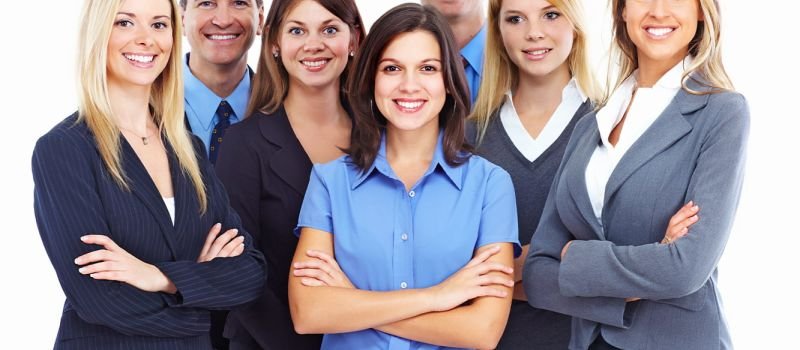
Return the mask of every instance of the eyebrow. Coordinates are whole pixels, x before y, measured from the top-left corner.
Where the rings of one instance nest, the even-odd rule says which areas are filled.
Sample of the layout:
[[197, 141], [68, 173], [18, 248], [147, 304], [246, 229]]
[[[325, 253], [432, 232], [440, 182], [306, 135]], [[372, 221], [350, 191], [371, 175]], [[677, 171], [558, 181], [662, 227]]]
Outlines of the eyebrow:
[[[379, 59], [378, 64], [380, 64], [389, 61], [399, 63], [399, 60], [392, 58], [384, 58], [380, 60]], [[421, 61], [421, 63], [436, 62], [441, 63], [441, 60], [439, 59], [433, 58], [429, 58]]]
[[[338, 22], [342, 23], [344, 22], [339, 19], [335, 18], [331, 18], [327, 20], [323, 22], [322, 21], [322, 25], [326, 25], [331, 23], [332, 22]], [[303, 26], [307, 25], [304, 22], [297, 20], [290, 19], [286, 21], [287, 24], [291, 22]]]
[[[514, 9], [510, 9], [510, 10], [503, 11], [503, 14], [524, 14], [522, 11]], [[558, 8], [554, 5], [550, 5], [548, 6], [543, 8], [538, 11], [543, 12], [553, 10], [558, 10]]]
[[[117, 15], [124, 15], [134, 18], [138, 17], [133, 13], [125, 12], [118, 12]], [[164, 15], [156, 15], [158, 16], [154, 16], [153, 19], [165, 19], [170, 20], [171, 18], [170, 16]]]

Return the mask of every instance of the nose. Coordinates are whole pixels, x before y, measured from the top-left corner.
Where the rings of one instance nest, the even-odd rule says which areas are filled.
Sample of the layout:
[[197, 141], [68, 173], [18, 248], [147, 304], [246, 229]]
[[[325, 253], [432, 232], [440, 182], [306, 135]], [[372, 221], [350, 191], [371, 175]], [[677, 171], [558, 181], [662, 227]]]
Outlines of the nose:
[[402, 75], [402, 79], [399, 87], [399, 91], [405, 93], [414, 93], [420, 90], [420, 87], [417, 74], [420, 74], [415, 70], [409, 69]]
[[232, 24], [233, 20], [233, 16], [231, 15], [230, 10], [227, 5], [219, 4], [214, 11], [214, 15], [212, 19], [212, 24], [213, 24], [221, 28], [225, 28]]
[[304, 43], [303, 50], [306, 52], [313, 52], [311, 53], [322, 51], [324, 48], [324, 44], [322, 39], [319, 34], [311, 32], [307, 37]]
[[136, 44], [141, 45], [147, 47], [153, 46], [155, 43], [152, 32], [149, 27], [143, 26], [137, 26]]
[[543, 39], [545, 37], [542, 25], [536, 21], [529, 21], [527, 33], [526, 38], [527, 40], [536, 41]]
[[668, 14], [669, 5], [667, 0], [651, 0], [649, 10], [648, 12], [650, 16], [658, 18], [664, 17]]

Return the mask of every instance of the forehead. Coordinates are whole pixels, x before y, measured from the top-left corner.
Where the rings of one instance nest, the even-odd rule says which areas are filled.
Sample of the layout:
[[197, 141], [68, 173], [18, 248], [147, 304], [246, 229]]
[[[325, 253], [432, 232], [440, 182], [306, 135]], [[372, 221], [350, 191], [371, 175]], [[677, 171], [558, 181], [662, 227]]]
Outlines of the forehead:
[[118, 12], [125, 12], [144, 16], [148, 18], [152, 16], [170, 16], [172, 11], [172, 2], [169, 0], [121, 0], [119, 7]]
[[557, 6], [551, 2], [546, 0], [501, 0], [501, 8], [505, 10], [536, 10]]
[[334, 21], [341, 21], [341, 19], [317, 2], [312, 0], [301, 0], [291, 7], [286, 14], [284, 23], [292, 21], [296, 22], [309, 23], [327, 22]]
[[403, 61], [416, 62], [431, 59], [441, 60], [441, 50], [437, 38], [430, 32], [423, 30], [417, 30], [412, 32], [402, 33], [396, 36], [388, 43], [381, 56], [382, 59], [391, 59], [399, 61]]

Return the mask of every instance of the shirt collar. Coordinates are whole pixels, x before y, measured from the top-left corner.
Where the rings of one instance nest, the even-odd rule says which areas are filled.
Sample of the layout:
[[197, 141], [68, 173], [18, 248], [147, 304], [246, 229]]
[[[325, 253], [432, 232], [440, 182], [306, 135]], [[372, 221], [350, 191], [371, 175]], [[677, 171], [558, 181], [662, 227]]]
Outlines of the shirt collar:
[[[443, 146], [444, 131], [440, 129], [432, 161], [428, 169], [422, 177], [426, 177], [438, 169], [441, 169], [456, 188], [461, 190], [462, 184], [463, 165], [452, 166], [447, 163], [444, 155]], [[379, 150], [374, 162], [366, 171], [360, 172], [355, 176], [351, 182], [351, 189], [355, 189], [360, 185], [376, 170], [385, 176], [397, 180], [397, 177], [386, 159], [386, 138], [384, 132], [381, 136]]]
[[485, 24], [484, 24], [476, 35], [469, 41], [465, 47], [460, 50], [461, 55], [480, 77], [482, 71], [484, 56], [483, 54], [485, 45], [487, 28]]
[[[187, 109], [191, 109], [191, 114], [200, 121], [208, 130], [215, 124], [215, 114], [218, 107], [223, 98], [218, 96], [214, 93], [201, 81], [192, 73], [189, 64], [189, 57], [190, 53], [187, 53], [183, 63], [183, 67], [185, 98]], [[247, 69], [241, 80], [230, 96], [224, 98], [232, 108], [234, 112], [236, 120], [242, 120], [246, 111], [247, 103], [249, 96], [250, 86], [249, 69]]]
[[[563, 89], [562, 92], [562, 103], [568, 99], [572, 94], [577, 94], [580, 98], [580, 102], [586, 101], [588, 97], [586, 95], [581, 89], [577, 82], [574, 76]], [[513, 94], [512, 90], [508, 90], [505, 95], [506, 103], [502, 104], [500, 111], [501, 115], [505, 115], [516, 118], [519, 118], [517, 113], [513, 104]]]

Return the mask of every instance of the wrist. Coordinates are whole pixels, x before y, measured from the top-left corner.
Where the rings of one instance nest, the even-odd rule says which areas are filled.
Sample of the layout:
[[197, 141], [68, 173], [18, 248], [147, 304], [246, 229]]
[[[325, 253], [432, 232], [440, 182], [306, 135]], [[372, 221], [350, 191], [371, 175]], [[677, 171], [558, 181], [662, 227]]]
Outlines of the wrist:
[[150, 266], [156, 271], [158, 276], [159, 276], [159, 280], [157, 285], [159, 286], [158, 291], [163, 292], [169, 294], [177, 294], [177, 288], [171, 280], [155, 265]]

